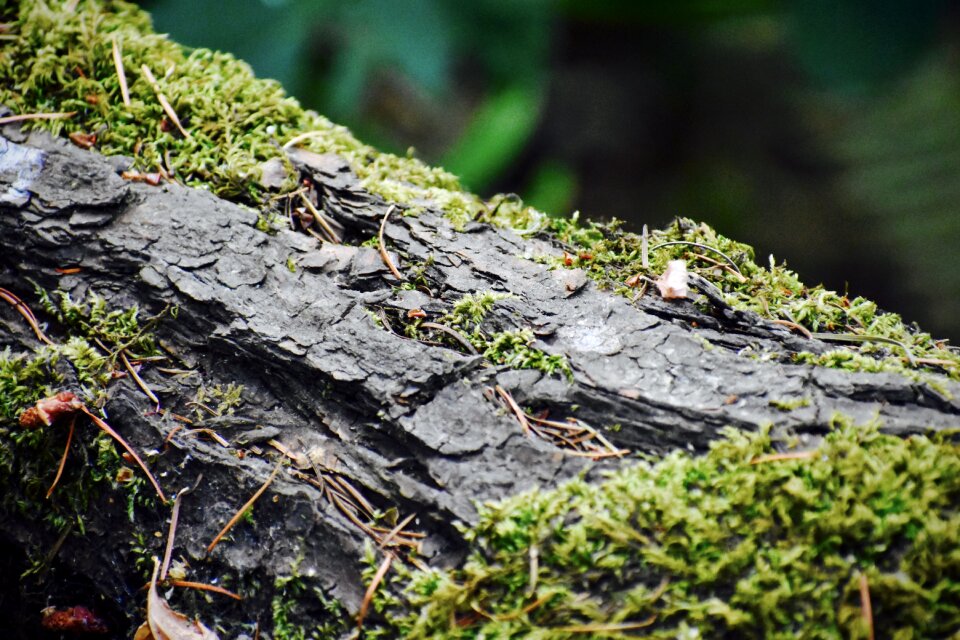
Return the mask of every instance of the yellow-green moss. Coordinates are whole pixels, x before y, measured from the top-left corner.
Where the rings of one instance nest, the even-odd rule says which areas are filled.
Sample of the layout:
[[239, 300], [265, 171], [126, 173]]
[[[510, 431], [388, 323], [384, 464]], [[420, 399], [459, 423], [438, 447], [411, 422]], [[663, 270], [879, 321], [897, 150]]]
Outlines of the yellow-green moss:
[[[643, 266], [643, 236], [621, 230], [617, 222], [609, 224], [583, 223], [575, 218], [551, 220], [551, 231], [570, 248], [565, 258], [548, 260], [557, 267], [580, 268], [603, 286], [633, 297], [643, 284], [643, 280], [631, 281], [637, 274], [655, 279], [671, 260], [685, 259], [689, 269], [718, 287], [727, 304], [737, 309], [755, 312], [764, 318], [798, 325], [812, 332], [854, 336], [862, 340], [854, 345], [841, 347], [821, 356], [803, 353], [796, 355], [796, 361], [859, 371], [893, 371], [911, 376], [922, 371], [941, 373], [960, 380], [960, 354], [943, 340], [935, 340], [928, 334], [906, 324], [899, 315], [880, 311], [875, 303], [862, 297], [842, 295], [819, 285], [811, 287], [804, 285], [796, 274], [770, 257], [768, 267], [757, 264], [752, 247], [725, 237], [706, 225], [682, 217], [665, 229], [650, 231], [648, 238], [648, 266]], [[704, 245], [717, 251], [706, 250], [689, 243]], [[935, 380], [929, 375], [924, 381]]]
[[[154, 32], [147, 14], [133, 4], [117, 0], [82, 0], [78, 3], [55, 0], [6, 1], [0, 9], [0, 21], [11, 24], [13, 39], [0, 48], [0, 102], [19, 114], [76, 111], [70, 119], [30, 121], [24, 126], [49, 130], [56, 134], [96, 133], [98, 152], [134, 156], [137, 168], [151, 173], [164, 166], [187, 184], [208, 188], [220, 196], [254, 202], [264, 201], [265, 190], [259, 183], [262, 162], [282, 155], [281, 145], [301, 135], [299, 146], [321, 153], [336, 152], [348, 159], [368, 190], [396, 203], [416, 207], [428, 200], [440, 206], [457, 225], [479, 217], [542, 226], [545, 216], [514, 201], [486, 203], [461, 189], [457, 178], [439, 168], [430, 167], [413, 158], [380, 153], [356, 140], [346, 129], [301, 106], [274, 81], [254, 78], [251, 67], [229, 55], [204, 49], [187, 49]], [[169, 120], [141, 67], [147, 65], [190, 137], [184, 137]], [[120, 46], [131, 103], [125, 107], [112, 54], [114, 40]], [[289, 192], [297, 186], [292, 176], [281, 189]]]
[[[644, 462], [615, 472], [598, 484], [576, 479], [550, 491], [532, 491], [481, 508], [479, 524], [465, 534], [472, 548], [468, 560], [457, 570], [401, 571], [391, 584], [384, 610], [395, 638], [521, 638], [643, 637], [834, 638], [866, 637], [860, 594], [861, 574], [869, 587], [875, 629], [890, 638], [944, 638], [960, 626], [960, 448], [918, 435], [904, 440], [840, 421], [818, 449], [805, 459], [763, 461], [774, 445], [768, 432], [745, 434], [731, 429], [700, 458], [679, 451], [653, 464]], [[641, 631], [616, 632], [616, 625], [647, 623]]]

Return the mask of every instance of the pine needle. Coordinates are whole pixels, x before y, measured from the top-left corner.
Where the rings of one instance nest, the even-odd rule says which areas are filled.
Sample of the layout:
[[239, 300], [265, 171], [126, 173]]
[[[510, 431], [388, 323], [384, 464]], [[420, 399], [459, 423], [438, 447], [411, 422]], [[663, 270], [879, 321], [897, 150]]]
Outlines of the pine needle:
[[277, 463], [270, 475], [263, 484], [253, 495], [234, 515], [208, 546], [206, 550], [208, 554], [214, 549], [223, 537], [227, 534], [246, 512], [266, 490], [271, 484], [282, 467], [283, 459], [281, 458]]

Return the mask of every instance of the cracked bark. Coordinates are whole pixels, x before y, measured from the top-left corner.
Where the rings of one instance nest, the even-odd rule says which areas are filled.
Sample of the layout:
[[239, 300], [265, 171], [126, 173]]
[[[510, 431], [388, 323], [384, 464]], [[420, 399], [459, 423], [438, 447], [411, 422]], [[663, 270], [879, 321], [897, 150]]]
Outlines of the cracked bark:
[[[454, 524], [474, 522], [475, 505], [585, 472], [592, 476], [629, 460], [588, 461], [523, 434], [515, 418], [483, 393], [498, 384], [525, 406], [592, 424], [619, 448], [660, 453], [680, 446], [703, 450], [723, 426], [753, 429], [770, 422], [779, 430], [815, 440], [838, 412], [863, 422], [880, 417], [887, 432], [903, 434], [956, 426], [960, 403], [895, 374], [857, 374], [785, 363], [768, 355], [829, 349], [748, 313], [717, 307], [705, 314], [689, 301], [666, 302], [651, 293], [635, 302], [599, 289], [578, 270], [552, 270], [530, 258], [562, 252], [547, 238], [526, 238], [478, 223], [456, 232], [430, 204], [419, 217], [392, 216], [385, 233], [401, 271], [423, 263], [430, 291], [401, 291], [374, 248], [326, 245], [293, 230], [270, 235], [255, 230], [256, 213], [201, 191], [171, 184], [155, 187], [121, 180], [123, 163], [39, 134], [25, 135], [9, 125], [0, 140], [0, 283], [33, 303], [30, 281], [69, 292], [76, 299], [92, 289], [118, 308], [136, 304], [149, 314], [177, 304], [179, 315], [158, 325], [157, 334], [173, 365], [197, 371], [190, 377], [168, 376], [149, 366], [141, 373], [169, 412], [159, 416], [129, 378], [112, 383], [105, 408], [111, 423], [140, 450], [162, 448], [199, 385], [243, 384], [245, 402], [235, 416], [205, 421], [232, 445], [226, 449], [201, 434], [178, 432], [154, 467], [168, 494], [200, 482], [182, 505], [175, 555], [189, 559], [195, 580], [210, 582], [226, 575], [246, 599], [240, 604], [186, 597], [184, 607], [236, 637], [257, 619], [268, 633], [273, 580], [296, 569], [355, 613], [364, 594], [360, 574], [366, 536], [326, 499], [319, 488], [284, 472], [256, 506], [255, 525], [243, 524], [207, 557], [205, 545], [272, 471], [271, 456], [235, 453], [270, 435], [293, 451], [320, 447], [331, 465], [379, 509], [418, 514], [411, 528], [425, 534], [423, 553], [432, 565], [451, 564], [463, 555], [464, 543]], [[513, 294], [497, 304], [484, 326], [491, 329], [530, 327], [544, 351], [568, 356], [575, 382], [533, 371], [490, 367], [479, 357], [409, 339], [376, 325], [368, 311], [444, 313], [463, 294], [489, 290]], [[107, 497], [84, 515], [88, 533], [71, 532], [58, 552], [57, 565], [114, 609], [116, 637], [127, 637], [142, 618], [142, 580], [133, 570], [129, 541], [134, 531], [166, 532], [167, 509], [140, 514], [134, 523]], [[324, 207], [355, 245], [375, 234], [388, 205], [363, 189], [342, 159], [327, 155], [309, 171], [324, 190]], [[52, 549], [58, 535], [21, 516], [1, 514], [0, 531], [13, 551]], [[35, 338], [12, 307], [0, 304], [0, 346], [23, 352], [36, 346]], [[806, 401], [792, 412], [779, 411], [770, 401]], [[56, 275], [55, 267], [81, 265], [77, 275]], [[960, 384], [943, 383], [958, 398]]]

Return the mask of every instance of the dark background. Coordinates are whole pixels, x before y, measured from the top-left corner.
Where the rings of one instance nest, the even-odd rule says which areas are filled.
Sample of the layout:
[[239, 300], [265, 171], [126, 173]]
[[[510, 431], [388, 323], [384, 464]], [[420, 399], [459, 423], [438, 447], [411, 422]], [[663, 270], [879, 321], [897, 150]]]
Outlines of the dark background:
[[960, 10], [948, 0], [649, 0], [236, 0], [224, 3], [189, 0], [157, 0], [141, 3], [154, 14], [156, 28], [185, 44], [228, 50], [251, 63], [260, 76], [276, 78], [306, 105], [353, 129], [359, 138], [385, 150], [403, 153], [412, 145], [420, 158], [461, 175], [466, 186], [480, 193], [515, 192], [554, 216], [580, 210], [587, 217], [625, 219], [631, 229], [666, 224], [675, 214], [703, 219], [725, 234], [755, 246], [759, 263], [772, 253], [798, 271], [805, 282], [867, 296], [939, 337], [960, 337]]

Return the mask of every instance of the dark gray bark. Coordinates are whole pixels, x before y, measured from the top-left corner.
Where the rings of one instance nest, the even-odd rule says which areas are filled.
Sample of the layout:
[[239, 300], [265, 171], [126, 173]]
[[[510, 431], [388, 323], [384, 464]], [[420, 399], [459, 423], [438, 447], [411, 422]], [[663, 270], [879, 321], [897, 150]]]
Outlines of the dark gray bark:
[[[119, 308], [137, 304], [149, 314], [177, 304], [180, 313], [156, 328], [172, 367], [195, 369], [196, 375], [176, 378], [147, 365], [141, 373], [169, 412], [159, 416], [129, 378], [113, 382], [105, 408], [111, 424], [140, 450], [161, 449], [199, 385], [243, 384], [245, 402], [234, 416], [204, 422], [232, 444], [226, 449], [202, 434], [176, 433], [154, 467], [168, 495], [200, 482], [183, 500], [175, 554], [190, 560], [195, 581], [223, 579], [246, 597], [242, 604], [179, 595], [180, 608], [222, 625], [230, 638], [259, 620], [266, 638], [275, 577], [300, 572], [354, 613], [362, 599], [361, 561], [367, 536], [312, 484], [284, 470], [255, 508], [255, 524], [242, 523], [208, 558], [204, 547], [270, 473], [278, 452], [265, 444], [239, 459], [244, 433], [264, 427], [293, 452], [322, 447], [332, 474], [342, 476], [378, 509], [418, 514], [410, 528], [426, 534], [422, 553], [434, 565], [455, 562], [465, 549], [455, 525], [475, 520], [475, 502], [497, 499], [536, 486], [551, 487], [569, 476], [629, 463], [629, 458], [589, 461], [522, 433], [516, 418], [483, 392], [500, 384], [522, 404], [561, 420], [573, 416], [600, 429], [617, 447], [658, 453], [678, 447], [704, 448], [723, 425], [752, 429], [770, 422], [779, 430], [816, 438], [837, 411], [862, 422], [879, 417], [887, 431], [901, 434], [956, 425], [960, 403], [895, 374], [854, 374], [751, 356], [827, 349], [752, 315], [715, 306], [706, 314], [689, 301], [664, 301], [652, 292], [635, 302], [598, 288], [578, 270], [553, 270], [528, 258], [562, 251], [547, 238], [523, 239], [511, 232], [476, 223], [458, 233], [433, 209], [413, 218], [392, 215], [385, 233], [403, 271], [432, 257], [425, 271], [430, 291], [400, 291], [375, 248], [325, 245], [298, 231], [265, 234], [253, 228], [258, 214], [199, 190], [168, 184], [158, 187], [127, 182], [117, 175], [123, 159], [109, 159], [37, 133], [27, 138], [8, 126], [0, 151], [0, 285], [35, 303], [29, 279], [48, 289], [64, 288], [77, 299], [94, 290]], [[367, 310], [444, 312], [463, 294], [487, 290], [514, 294], [494, 307], [486, 329], [532, 327], [543, 350], [568, 356], [575, 382], [533, 371], [490, 367], [480, 357], [406, 338], [375, 325]], [[71, 532], [56, 555], [58, 564], [122, 615], [116, 637], [129, 637], [144, 599], [129, 543], [135, 531], [145, 532], [161, 556], [169, 509], [139, 510], [135, 523], [107, 496], [84, 515], [88, 533]], [[344, 162], [328, 156], [312, 177], [323, 186], [323, 205], [355, 244], [374, 235], [388, 205], [363, 190]], [[53, 548], [58, 533], [8, 513], [0, 516], [0, 532], [12, 552]], [[21, 352], [36, 347], [36, 339], [9, 305], [0, 305], [0, 344]], [[810, 403], [785, 413], [770, 403], [804, 398]], [[60, 276], [55, 267], [81, 265], [80, 274]], [[945, 384], [959, 398], [960, 384]]]

